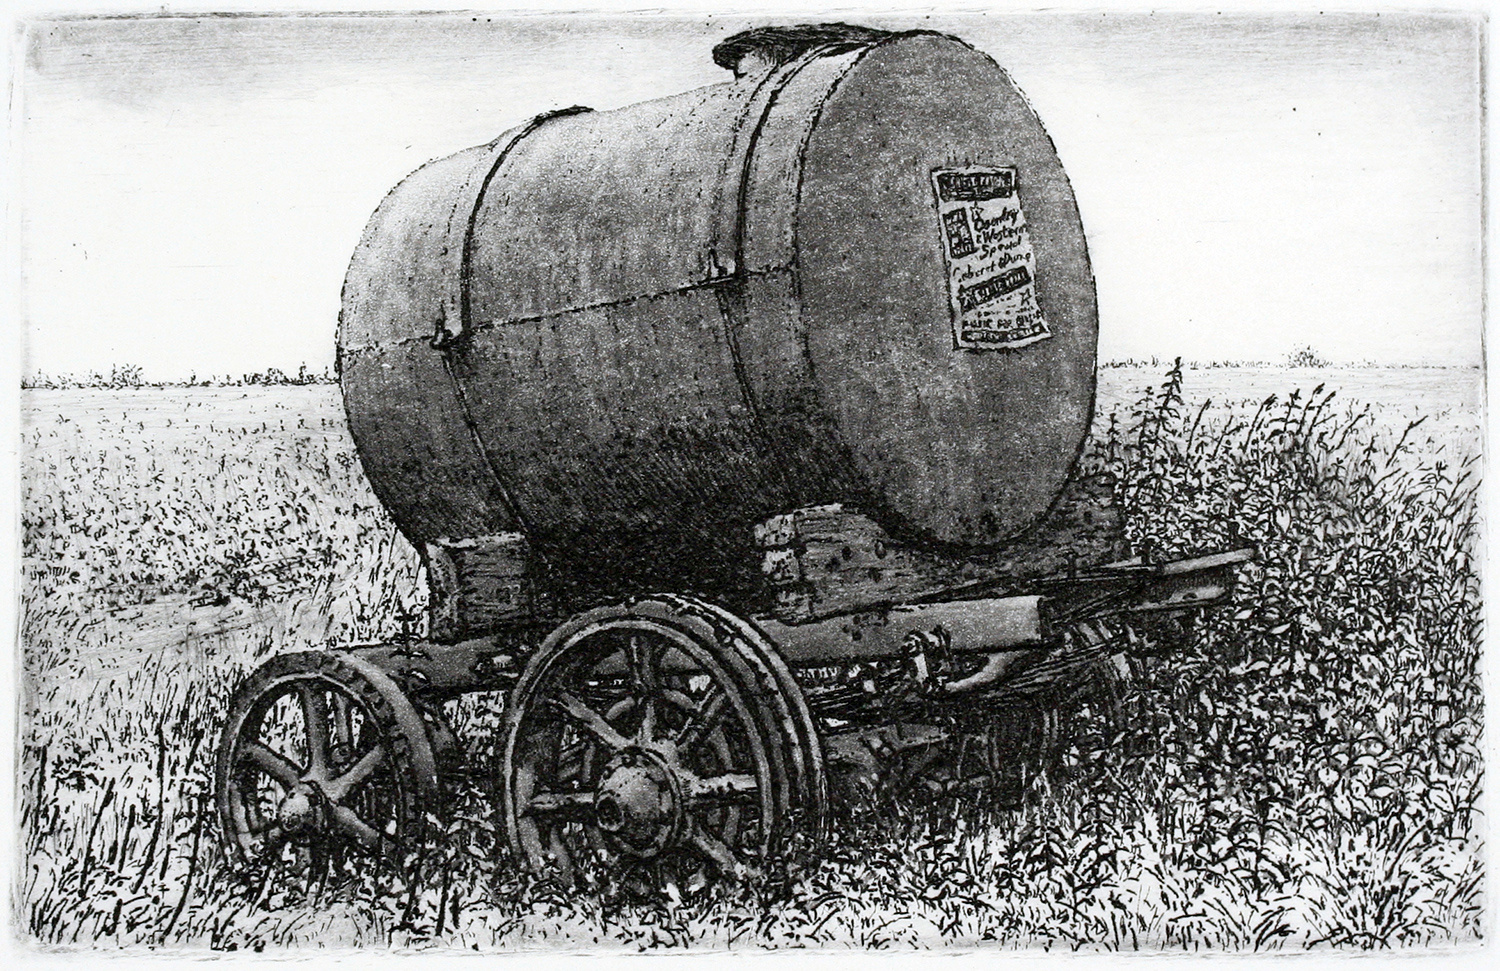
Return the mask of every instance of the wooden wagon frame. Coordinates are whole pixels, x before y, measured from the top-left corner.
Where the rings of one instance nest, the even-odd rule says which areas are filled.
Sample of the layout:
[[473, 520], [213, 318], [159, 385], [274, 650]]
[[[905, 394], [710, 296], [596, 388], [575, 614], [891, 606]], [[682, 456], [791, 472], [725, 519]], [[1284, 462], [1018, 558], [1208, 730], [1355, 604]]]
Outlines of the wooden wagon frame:
[[609, 112], [565, 108], [416, 171], [377, 208], [346, 277], [338, 359], [351, 430], [374, 491], [422, 554], [432, 595], [425, 639], [276, 656], [238, 686], [217, 756], [218, 821], [232, 853], [251, 862], [337, 847], [381, 853], [419, 839], [462, 749], [443, 719], [444, 702], [472, 692], [496, 693], [505, 723], [494, 787], [516, 863], [566, 885], [584, 883], [597, 870], [679, 871], [686, 882], [765, 866], [795, 833], [818, 835], [830, 817], [830, 791], [912, 787], [1011, 795], [1062, 734], [1079, 698], [1108, 698], [1127, 652], [1168, 650], [1191, 613], [1227, 600], [1244, 548], [1167, 563], [1126, 550], [1112, 480], [1077, 472], [1092, 414], [1098, 312], [1081, 220], [1053, 144], [1021, 94], [994, 61], [953, 37], [832, 25], [747, 30], [714, 49], [736, 80]]
[[[831, 779], [845, 804], [896, 784], [1007, 802], [1069, 730], [1065, 717], [1084, 698], [1105, 718], [1130, 655], [1168, 652], [1196, 613], [1230, 598], [1236, 567], [1254, 558], [1249, 547], [1162, 563], [1139, 555], [1081, 568], [1080, 552], [1097, 557], [1120, 539], [1107, 481], [1091, 480], [1034, 532], [989, 561], [1005, 563], [1006, 576], [963, 580], [976, 565], [905, 548], [864, 516], [835, 505], [794, 511], [757, 528], [765, 581], [761, 612], [748, 617], [687, 594], [646, 593], [560, 617], [548, 610], [524, 536], [511, 535], [436, 545], [426, 551], [433, 579], [429, 638], [275, 656], [238, 687], [218, 753], [216, 780], [219, 822], [232, 853], [246, 863], [263, 863], [298, 848], [389, 854], [419, 837], [430, 814], [439, 814], [463, 748], [443, 720], [443, 703], [474, 691], [504, 697], [504, 733], [497, 789], [512, 851], [519, 863], [564, 885], [595, 881], [597, 869], [692, 870], [688, 879], [741, 874], [763, 867], [794, 834], [815, 838], [828, 823]], [[289, 732], [293, 757], [276, 751]]]

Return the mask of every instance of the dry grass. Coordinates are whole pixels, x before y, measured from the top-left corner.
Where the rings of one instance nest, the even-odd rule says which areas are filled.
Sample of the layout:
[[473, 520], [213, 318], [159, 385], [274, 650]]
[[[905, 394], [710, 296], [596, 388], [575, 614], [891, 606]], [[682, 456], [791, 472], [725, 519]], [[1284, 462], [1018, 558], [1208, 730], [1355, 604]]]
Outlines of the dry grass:
[[[1380, 947], [1473, 941], [1483, 933], [1479, 832], [1473, 811], [1483, 772], [1476, 746], [1482, 712], [1476, 668], [1480, 636], [1472, 484], [1466, 469], [1423, 467], [1396, 427], [1355, 420], [1318, 395], [1251, 408], [1187, 408], [1170, 381], [1152, 400], [1103, 422], [1089, 461], [1120, 473], [1133, 536], [1169, 550], [1225, 545], [1230, 524], [1263, 550], [1231, 609], [1215, 614], [1185, 656], [1141, 671], [1133, 728], [1120, 738], [1083, 737], [1020, 810], [1000, 813], [954, 803], [846, 826], [822, 854], [760, 884], [645, 905], [557, 898], [525, 884], [495, 848], [495, 819], [480, 781], [464, 785], [448, 834], [418, 879], [368, 871], [311, 901], [244, 883], [221, 862], [206, 804], [212, 747], [230, 686], [268, 653], [391, 635], [412, 623], [422, 594], [415, 560], [370, 497], [329, 400], [319, 409], [278, 389], [249, 400], [205, 390], [112, 399], [37, 420], [25, 433], [22, 832], [17, 924], [38, 946], [270, 948], [335, 943], [455, 948], [856, 947], [990, 946], [1095, 949], [1296, 949], [1319, 946]], [[451, 712], [481, 766], [496, 723], [492, 699], [471, 698]]]

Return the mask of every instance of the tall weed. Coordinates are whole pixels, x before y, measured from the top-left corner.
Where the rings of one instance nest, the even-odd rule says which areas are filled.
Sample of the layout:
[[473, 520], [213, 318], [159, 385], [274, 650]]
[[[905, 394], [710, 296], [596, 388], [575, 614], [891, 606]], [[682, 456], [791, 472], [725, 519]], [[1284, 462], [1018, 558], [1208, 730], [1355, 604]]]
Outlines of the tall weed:
[[[234, 682], [269, 653], [394, 636], [413, 629], [422, 593], [415, 557], [377, 508], [336, 417], [255, 415], [235, 426], [209, 412], [147, 446], [136, 414], [81, 429], [64, 418], [30, 427], [25, 445], [21, 827], [17, 924], [31, 940], [49, 947], [178, 946], [253, 949], [338, 943], [462, 948], [921, 947], [944, 944], [1083, 949], [1272, 949], [1332, 946], [1363, 948], [1472, 940], [1483, 932], [1477, 798], [1484, 772], [1476, 745], [1484, 711], [1476, 671], [1481, 633], [1473, 463], [1422, 465], [1406, 435], [1342, 407], [1323, 389], [1268, 399], [1248, 410], [1185, 402], [1179, 366], [1152, 395], [1104, 420], [1084, 462], [1117, 475], [1132, 543], [1160, 557], [1255, 543], [1260, 560], [1243, 570], [1233, 606], [1209, 612], [1176, 655], [1138, 667], [1121, 733], [1084, 732], [1018, 811], [953, 803], [864, 832], [840, 824], [820, 860], [765, 886], [712, 889], [689, 899], [636, 903], [564, 897], [528, 885], [505, 860], [488, 783], [499, 702], [469, 697], [449, 711], [472, 757], [437, 857], [418, 881], [369, 870], [315, 901], [248, 884], [220, 858], [207, 805], [211, 749]], [[135, 629], [158, 622], [190, 632], [163, 644]]]
[[1117, 474], [1132, 545], [1167, 556], [1253, 543], [1260, 557], [1243, 571], [1233, 608], [1208, 612], [1181, 654], [1141, 666], [1127, 735], [1092, 755], [1116, 780], [1155, 777], [1170, 783], [1168, 807], [1202, 866], [1247, 882], [1257, 893], [1311, 886], [1326, 894], [1331, 908], [1350, 908], [1327, 932], [1308, 939], [1369, 945], [1421, 940], [1454, 920], [1477, 930], [1479, 860], [1475, 805], [1481, 783], [1480, 593], [1474, 556], [1478, 529], [1474, 464], [1414, 466], [1401, 459], [1415, 421], [1392, 440], [1374, 429], [1368, 411], [1341, 410], [1324, 387], [1266, 399], [1249, 415], [1185, 408], [1179, 362], [1153, 397], [1141, 400], [1124, 427], [1092, 449], [1090, 464]]

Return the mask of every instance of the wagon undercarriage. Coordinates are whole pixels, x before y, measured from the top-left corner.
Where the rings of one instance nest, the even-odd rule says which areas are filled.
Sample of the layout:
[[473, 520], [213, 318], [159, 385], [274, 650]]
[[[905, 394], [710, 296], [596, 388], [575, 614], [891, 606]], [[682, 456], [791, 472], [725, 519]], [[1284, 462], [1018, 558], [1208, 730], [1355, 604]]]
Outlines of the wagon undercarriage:
[[1080, 456], [1093, 422], [1098, 311], [1083, 224], [1055, 146], [1011, 78], [983, 53], [948, 35], [824, 24], [747, 30], [715, 49], [733, 80], [613, 111], [565, 108], [416, 170], [381, 202], [355, 252], [342, 290], [338, 366], [351, 434], [373, 491], [423, 558], [432, 595], [426, 640], [276, 657], [236, 692], [217, 763], [219, 817], [229, 847], [245, 861], [298, 852], [386, 854], [422, 840], [443, 806], [459, 745], [442, 714], [447, 701], [477, 691], [504, 698], [500, 761], [490, 781], [517, 864], [573, 887], [624, 870], [685, 884], [764, 867], [798, 834], [817, 839], [834, 804], [888, 791], [984, 791], [1004, 802], [1092, 701], [1107, 709], [1129, 652], [1168, 651], [1191, 613], [1226, 600], [1243, 550], [1169, 563], [1129, 557], [1110, 478], [1081, 474]]
[[505, 698], [502, 755], [493, 785], [516, 863], [566, 886], [595, 886], [627, 870], [684, 886], [760, 870], [794, 837], [816, 840], [834, 804], [849, 812], [901, 791], [970, 796], [1011, 805], [1050, 751], [1066, 737], [1070, 713], [1087, 704], [1106, 719], [1132, 656], [1168, 652], [1199, 609], [1225, 601], [1249, 549], [1167, 563], [1130, 560], [1038, 579], [1027, 594], [987, 597], [979, 583], [917, 603], [888, 604], [795, 623], [768, 614], [750, 620], [690, 596], [640, 596], [557, 621], [531, 617], [458, 642], [413, 641], [284, 656], [269, 662], [238, 690], [219, 755], [219, 817], [230, 847], [247, 863], [314, 846], [321, 857], [352, 853], [389, 855], [423, 837], [429, 814], [440, 819], [460, 745], [443, 719], [443, 703], [474, 691]]

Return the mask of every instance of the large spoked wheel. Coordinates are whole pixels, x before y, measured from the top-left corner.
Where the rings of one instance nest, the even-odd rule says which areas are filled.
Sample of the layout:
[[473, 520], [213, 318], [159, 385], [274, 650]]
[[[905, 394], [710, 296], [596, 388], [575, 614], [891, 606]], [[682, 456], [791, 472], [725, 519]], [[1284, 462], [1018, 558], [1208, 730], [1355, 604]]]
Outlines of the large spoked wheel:
[[503, 785], [505, 814], [513, 853], [533, 874], [562, 886], [690, 891], [720, 877], [737, 878], [762, 869], [793, 831], [816, 834], [821, 827], [826, 799], [821, 748], [802, 694], [768, 640], [747, 623], [713, 606], [686, 597], [662, 596], [586, 612], [554, 631], [533, 657], [514, 692], [507, 719]]
[[381, 670], [354, 655], [308, 651], [275, 657], [253, 672], [235, 692], [216, 760], [216, 798], [222, 837], [233, 860], [254, 869], [285, 867], [287, 874], [316, 879], [351, 857], [390, 857], [413, 839], [436, 798], [438, 783], [434, 757], [423, 721], [397, 685]]

